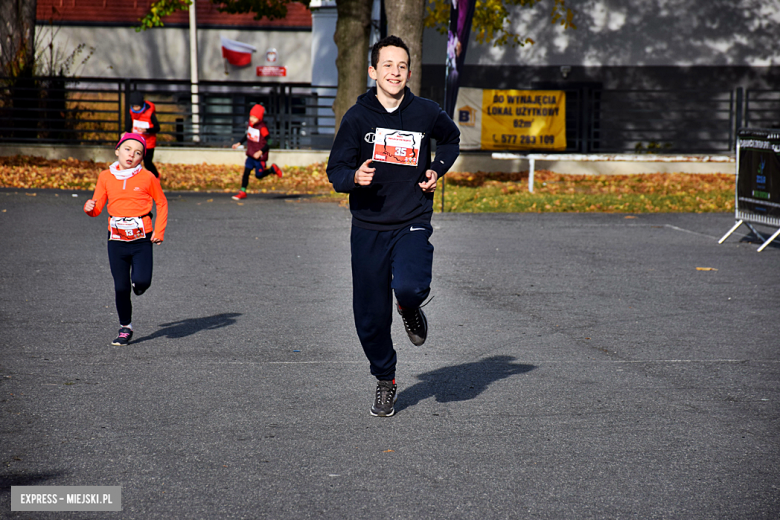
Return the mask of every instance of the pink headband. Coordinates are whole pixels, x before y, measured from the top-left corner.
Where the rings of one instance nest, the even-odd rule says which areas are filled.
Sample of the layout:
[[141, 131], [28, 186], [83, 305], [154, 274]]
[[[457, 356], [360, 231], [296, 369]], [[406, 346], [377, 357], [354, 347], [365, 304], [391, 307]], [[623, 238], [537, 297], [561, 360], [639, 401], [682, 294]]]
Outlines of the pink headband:
[[139, 134], [135, 133], [126, 133], [119, 141], [115, 148], [118, 149], [120, 145], [124, 142], [128, 140], [135, 140], [141, 143], [143, 147], [143, 156], [145, 156], [146, 150], [146, 142], [143, 136]]

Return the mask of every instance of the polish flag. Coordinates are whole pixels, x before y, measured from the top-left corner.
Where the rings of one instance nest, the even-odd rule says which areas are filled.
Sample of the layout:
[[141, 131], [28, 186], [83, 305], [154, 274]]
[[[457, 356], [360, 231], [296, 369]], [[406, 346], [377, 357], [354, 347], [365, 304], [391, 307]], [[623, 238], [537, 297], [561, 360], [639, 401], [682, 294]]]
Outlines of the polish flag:
[[239, 67], [248, 66], [251, 62], [251, 54], [257, 50], [254, 46], [225, 38], [221, 36], [222, 56], [232, 65]]

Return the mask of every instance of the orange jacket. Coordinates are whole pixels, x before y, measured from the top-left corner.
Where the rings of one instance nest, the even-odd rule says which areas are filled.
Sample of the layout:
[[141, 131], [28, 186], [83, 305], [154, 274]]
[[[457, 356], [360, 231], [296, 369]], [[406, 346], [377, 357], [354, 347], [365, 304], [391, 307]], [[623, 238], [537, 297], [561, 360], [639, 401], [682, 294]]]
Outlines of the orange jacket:
[[[109, 170], [105, 170], [100, 173], [92, 199], [96, 202], [95, 208], [90, 212], [85, 211], [90, 217], [97, 217], [108, 200], [108, 215], [115, 217], [138, 217], [149, 214], [154, 203], [157, 209], [155, 237], [163, 240], [167, 224], [168, 204], [159, 181], [152, 173], [145, 169], [141, 169], [137, 174], [127, 180], [118, 180]], [[146, 215], [143, 219], [145, 232], [148, 236], [153, 230], [152, 219]]]

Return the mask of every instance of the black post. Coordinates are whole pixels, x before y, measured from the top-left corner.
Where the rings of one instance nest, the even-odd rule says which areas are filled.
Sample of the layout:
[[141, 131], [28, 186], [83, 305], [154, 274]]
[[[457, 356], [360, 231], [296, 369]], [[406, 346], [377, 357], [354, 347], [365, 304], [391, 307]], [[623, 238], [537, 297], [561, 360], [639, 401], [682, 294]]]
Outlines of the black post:
[[[131, 119], [130, 111], [129, 96], [131, 88], [131, 81], [128, 77], [124, 81], [124, 117], [120, 118], [120, 122], [119, 135], [123, 133], [127, 121]], [[121, 102], [120, 104], [120, 112], [121, 110]]]
[[590, 128], [592, 118], [589, 116], [592, 110], [590, 103], [590, 91], [587, 87], [583, 87], [579, 90], [580, 102], [580, 114], [581, 134], [580, 153], [587, 154], [590, 150], [590, 142], [592, 135], [591, 126]]
[[[747, 96], [744, 95], [743, 87], [739, 87], [736, 89], [735, 116], [735, 139], [734, 143], [736, 146], [736, 132], [743, 127], [743, 116], [745, 121], [744, 126], [747, 126]], [[744, 113], [743, 110], [743, 101], [744, 103]]]

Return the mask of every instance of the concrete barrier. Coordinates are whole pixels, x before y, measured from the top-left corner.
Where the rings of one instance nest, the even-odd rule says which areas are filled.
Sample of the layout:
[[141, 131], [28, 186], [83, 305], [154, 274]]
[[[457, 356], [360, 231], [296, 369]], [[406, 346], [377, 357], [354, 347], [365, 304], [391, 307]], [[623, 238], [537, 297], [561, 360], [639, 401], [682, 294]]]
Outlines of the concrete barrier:
[[[674, 161], [651, 159], [663, 156], [641, 156], [625, 154], [619, 159], [595, 161], [576, 155], [558, 156], [550, 155], [548, 160], [536, 159], [536, 167], [569, 174], [625, 174], [678, 172], [683, 173], [734, 173], [734, 157], [718, 161], [702, 161], [701, 158], [714, 156], [676, 156]], [[115, 158], [112, 146], [29, 144], [5, 144], [0, 144], [0, 156], [26, 155], [55, 160], [70, 158], [100, 162], [113, 162]], [[242, 166], [246, 157], [243, 151], [223, 148], [162, 147], [155, 148], [154, 163], [167, 164], [213, 164]], [[517, 172], [530, 170], [529, 157], [518, 154], [492, 154], [488, 152], [462, 152], [450, 171], [457, 172]], [[305, 166], [315, 163], [324, 163], [328, 160], [329, 150], [271, 150], [270, 160], [282, 166]], [[637, 158], [649, 158], [654, 162], [636, 162]]]

